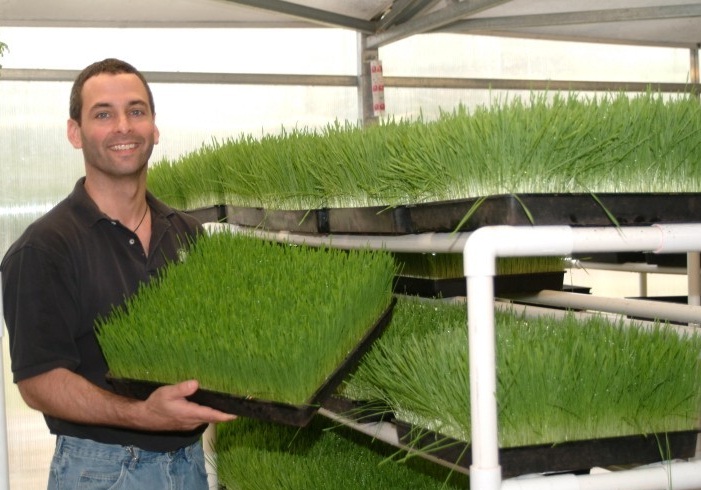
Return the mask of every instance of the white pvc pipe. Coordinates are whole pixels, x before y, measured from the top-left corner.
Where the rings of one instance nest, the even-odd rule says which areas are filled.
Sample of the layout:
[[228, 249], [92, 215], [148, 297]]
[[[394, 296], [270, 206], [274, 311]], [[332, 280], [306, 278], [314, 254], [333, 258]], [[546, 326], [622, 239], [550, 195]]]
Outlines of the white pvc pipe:
[[687, 254], [688, 294], [688, 305], [701, 305], [701, 262], [699, 253], [691, 252]]
[[224, 223], [204, 223], [205, 229], [210, 232], [227, 231], [234, 233], [242, 232], [249, 233], [257, 237], [273, 241], [312, 246], [330, 246], [341, 249], [386, 249], [395, 252], [423, 252], [446, 253], [462, 253], [469, 233], [425, 233], [410, 235], [310, 235], [280, 231], [274, 232], [255, 229]]
[[[635, 328], [643, 330], [652, 330], [658, 327], [659, 322], [655, 321], [629, 317], [618, 312], [605, 312], [595, 309], [584, 311], [577, 308], [576, 303], [571, 304], [563, 300], [560, 305], [547, 302], [543, 302], [546, 307], [538, 306], [531, 304], [520, 304], [509, 302], [505, 300], [498, 301], [494, 305], [496, 310], [513, 313], [529, 318], [541, 318], [545, 316], [555, 319], [563, 319], [571, 316], [581, 321], [585, 321], [594, 317], [605, 317], [611, 322], [626, 328]], [[690, 325], [670, 323], [667, 328], [683, 335], [692, 335], [700, 333], [698, 328]], [[577, 293], [568, 293], [556, 292], [559, 294], [573, 296]], [[543, 293], [552, 293], [556, 291], [543, 291]], [[552, 308], [558, 305], [562, 308]], [[616, 298], [604, 298], [614, 300]], [[676, 307], [681, 306], [676, 303]]]
[[648, 295], [648, 280], [647, 273], [644, 273], [644, 272], [639, 274], [639, 296], [643, 297], [647, 297]]
[[643, 299], [634, 299], [603, 297], [590, 295], [581, 295], [560, 291], [544, 290], [536, 293], [528, 294], [509, 295], [510, 299], [537, 304], [576, 309], [591, 309], [599, 311], [624, 314], [639, 318], [658, 319], [687, 323], [701, 323], [701, 306], [649, 300]]
[[202, 443], [205, 456], [205, 465], [207, 476], [209, 490], [218, 490], [220, 487], [218, 482], [216, 445], [216, 424], [213, 423], [208, 425], [202, 436]]
[[[496, 258], [503, 256], [568, 256], [575, 252], [636, 251], [663, 253], [697, 251], [701, 248], [701, 224], [682, 224], [623, 228], [608, 227], [574, 228], [563, 226], [528, 227], [498, 226], [480, 228], [470, 235], [464, 248], [464, 268], [468, 290], [468, 322], [470, 361], [470, 386], [472, 443], [471, 489], [476, 490], [499, 490], [501, 486], [501, 471], [498, 459], [494, 312], [493, 277], [496, 273]], [[541, 486], [531, 488], [551, 488], [546, 477], [542, 477]], [[611, 488], [620, 489], [620, 486], [597, 486], [598, 489]]]
[[[4, 320], [2, 296], [0, 293], [0, 490], [9, 490], [9, 469], [8, 446], [6, 408], [4, 378], [3, 340], [4, 328]], [[0, 275], [0, 285], [2, 282], [1, 273]]]
[[457, 464], [453, 464], [423, 451], [419, 451], [412, 447], [400, 442], [397, 432], [395, 424], [383, 421], [377, 422], [359, 422], [321, 407], [318, 411], [319, 414], [337, 423], [364, 434], [374, 439], [379, 440], [412, 454], [420, 455], [421, 458], [431, 461], [459, 473], [468, 474], [467, 469]]
[[586, 270], [595, 270], [616, 271], [644, 273], [669, 274], [683, 275], [687, 274], [687, 269], [683, 267], [669, 267], [652, 264], [631, 262], [619, 264], [615, 263], [591, 262], [578, 259], [570, 259], [569, 263], [571, 267]]
[[585, 475], [576, 475], [570, 474], [531, 478], [513, 478], [502, 483], [501, 490], [595, 490], [629, 488], [639, 490], [698, 490], [701, 471], [701, 461], [693, 461], [691, 462], [676, 462], [626, 470], [608, 472]]
[[700, 489], [701, 461], [681, 462], [665, 463], [653, 466], [617, 471], [583, 475], [568, 474], [529, 478], [515, 478], [504, 481], [501, 485], [501, 490], [588, 490], [621, 489], [628, 488], [636, 490], [696, 490]]
[[[698, 252], [689, 252], [687, 255], [687, 267], [688, 295], [687, 300], [688, 304], [696, 306], [701, 305], [701, 260]], [[690, 322], [690, 326], [699, 327], [701, 324], [701, 320], [697, 320], [696, 322]]]

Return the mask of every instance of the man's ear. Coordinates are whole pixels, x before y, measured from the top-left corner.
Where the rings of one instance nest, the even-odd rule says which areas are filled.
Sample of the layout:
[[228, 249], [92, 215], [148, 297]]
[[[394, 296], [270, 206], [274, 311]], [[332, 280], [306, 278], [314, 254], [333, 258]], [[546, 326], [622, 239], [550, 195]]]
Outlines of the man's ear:
[[80, 132], [80, 126], [76, 120], [72, 119], [68, 119], [67, 124], [67, 137], [69, 141], [76, 150], [82, 148], [82, 140]]
[[156, 124], [155, 123], [155, 114], [153, 115], [154, 121], [154, 145], [157, 145], [159, 142], [160, 133], [158, 128]]

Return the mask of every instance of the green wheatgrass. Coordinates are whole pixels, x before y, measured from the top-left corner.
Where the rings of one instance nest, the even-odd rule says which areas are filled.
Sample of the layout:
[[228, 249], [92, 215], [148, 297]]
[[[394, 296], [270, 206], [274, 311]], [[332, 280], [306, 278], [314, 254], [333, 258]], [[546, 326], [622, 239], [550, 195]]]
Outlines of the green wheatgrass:
[[[577, 321], [572, 315], [563, 320], [547, 317], [528, 319], [512, 314], [498, 313], [496, 317], [499, 439], [501, 448], [631, 435], [696, 430], [701, 406], [701, 358], [701, 335], [682, 335], [663, 325], [648, 329], [613, 324], [600, 317]], [[358, 400], [381, 401], [394, 411], [398, 419], [466, 442], [470, 441], [469, 373], [465, 305], [438, 301], [401, 298], [397, 304], [391, 326], [375, 344], [344, 388], [345, 395]]]
[[369, 490], [410, 489], [414, 490], [463, 489], [470, 488], [467, 476], [455, 473], [423, 460], [415, 458], [400, 462], [395, 449], [377, 440], [347, 428], [333, 426], [323, 418], [317, 416], [309, 426], [302, 430], [277, 424], [244, 418], [229, 423], [217, 425], [216, 446], [216, 466], [218, 481], [226, 490]]
[[450, 199], [474, 198], [486, 195], [540, 193], [700, 192], [701, 188], [701, 105], [693, 94], [666, 96], [654, 93], [632, 95], [612, 93], [598, 95], [533, 93], [528, 101], [518, 98], [498, 100], [470, 111], [463, 106], [444, 112], [434, 120], [387, 120], [369, 127], [337, 122], [317, 130], [305, 128], [283, 129], [279, 134], [253, 138], [250, 134], [214, 142], [173, 161], [164, 160], [154, 165], [149, 174], [149, 189], [173, 206], [186, 209], [221, 204], [272, 209], [305, 209], [409, 204]]
[[395, 272], [392, 258], [388, 253], [367, 250], [345, 251], [268, 242], [242, 234], [219, 233], [199, 237], [182, 263], [169, 265], [161, 277], [142, 288], [107, 318], [98, 321], [98, 338], [113, 377], [169, 383], [196, 378], [203, 389], [261, 399], [297, 404], [304, 403], [341, 363], [388, 306], [391, 300], [391, 282]]

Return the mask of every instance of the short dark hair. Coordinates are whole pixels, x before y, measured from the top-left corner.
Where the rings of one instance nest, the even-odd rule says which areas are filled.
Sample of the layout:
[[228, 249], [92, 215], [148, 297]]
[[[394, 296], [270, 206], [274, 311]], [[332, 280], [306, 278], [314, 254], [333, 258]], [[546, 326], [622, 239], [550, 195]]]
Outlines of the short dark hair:
[[125, 73], [136, 75], [142, 82], [147, 92], [149, 105], [152, 113], [155, 114], [155, 106], [152, 92], [144, 76], [132, 65], [124, 61], [113, 58], [109, 58], [96, 62], [88, 66], [77, 76], [72, 87], [69, 104], [69, 117], [80, 124], [81, 122], [81, 115], [83, 106], [82, 93], [83, 87], [87, 80], [93, 77], [104, 73], [116, 75]]

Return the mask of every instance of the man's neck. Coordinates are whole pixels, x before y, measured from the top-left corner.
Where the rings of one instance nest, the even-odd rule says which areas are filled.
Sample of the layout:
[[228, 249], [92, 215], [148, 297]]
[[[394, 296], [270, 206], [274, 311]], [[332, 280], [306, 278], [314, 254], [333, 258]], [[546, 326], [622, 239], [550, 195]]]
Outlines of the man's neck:
[[85, 190], [101, 211], [111, 218], [119, 221], [126, 225], [142, 217], [146, 204], [146, 181], [144, 172], [144, 176], [119, 179], [107, 179], [92, 175], [86, 175]]

